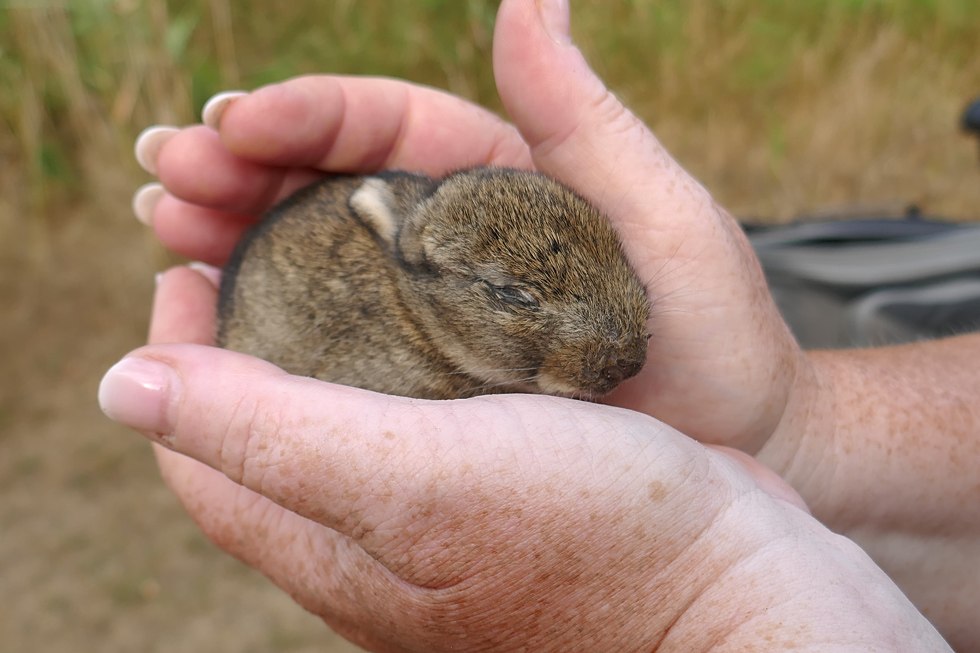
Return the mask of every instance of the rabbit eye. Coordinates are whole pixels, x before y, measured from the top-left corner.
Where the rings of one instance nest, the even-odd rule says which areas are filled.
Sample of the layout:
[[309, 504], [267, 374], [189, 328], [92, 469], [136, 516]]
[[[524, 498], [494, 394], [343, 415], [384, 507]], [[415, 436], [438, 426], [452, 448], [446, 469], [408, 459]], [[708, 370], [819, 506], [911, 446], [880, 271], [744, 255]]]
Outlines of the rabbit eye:
[[539, 306], [538, 300], [526, 290], [517, 286], [497, 286], [488, 284], [491, 291], [498, 299], [507, 304], [526, 308], [530, 308]]

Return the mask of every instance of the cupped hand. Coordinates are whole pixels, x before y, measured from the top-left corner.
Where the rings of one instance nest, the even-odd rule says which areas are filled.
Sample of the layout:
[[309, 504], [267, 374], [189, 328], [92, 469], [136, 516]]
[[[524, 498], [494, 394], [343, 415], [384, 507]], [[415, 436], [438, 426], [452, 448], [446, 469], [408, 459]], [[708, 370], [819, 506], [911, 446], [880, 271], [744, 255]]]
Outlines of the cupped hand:
[[138, 349], [108, 373], [99, 392], [104, 411], [155, 440], [163, 476], [205, 533], [220, 546], [261, 571], [351, 641], [375, 651], [498, 650], [890, 650], [947, 650], [934, 630], [858, 547], [820, 526], [779, 478], [755, 464], [750, 475], [734, 458], [705, 447], [641, 413], [544, 396], [500, 395], [442, 403], [392, 397], [288, 375], [258, 359], [210, 347], [216, 292], [215, 281], [184, 267], [163, 274], [155, 302], [150, 342], [172, 342]]
[[305, 77], [266, 87], [222, 104], [224, 111], [211, 113], [210, 126], [190, 127], [168, 137], [150, 163], [169, 193], [145, 211], [161, 239], [177, 252], [220, 266], [245, 228], [272, 204], [323, 172], [366, 172], [382, 168], [404, 168], [439, 175], [453, 169], [476, 165], [534, 167], [565, 182], [597, 205], [619, 230], [630, 258], [648, 290], [652, 306], [649, 329], [653, 336], [645, 369], [611, 396], [608, 402], [649, 414], [702, 441], [730, 445], [755, 454], [778, 431], [783, 435], [768, 460], [789, 461], [795, 455], [809, 391], [809, 365], [775, 308], [758, 264], [739, 226], [667, 153], [650, 131], [605, 88], [567, 37], [567, 7], [550, 16], [547, 2], [508, 0], [501, 4], [495, 30], [494, 65], [499, 92], [513, 125], [480, 108], [442, 92], [393, 80], [343, 77]]

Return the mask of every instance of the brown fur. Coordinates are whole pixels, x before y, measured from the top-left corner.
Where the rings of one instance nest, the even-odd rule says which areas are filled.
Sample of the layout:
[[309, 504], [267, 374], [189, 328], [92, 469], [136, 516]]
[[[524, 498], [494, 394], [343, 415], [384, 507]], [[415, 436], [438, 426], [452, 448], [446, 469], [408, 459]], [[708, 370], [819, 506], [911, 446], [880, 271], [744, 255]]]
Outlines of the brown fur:
[[330, 177], [293, 195], [250, 232], [236, 248], [223, 277], [219, 307], [219, 345], [270, 360], [291, 373], [392, 394], [439, 399], [499, 392], [535, 392], [588, 397], [603, 394], [639, 371], [646, 357], [648, 304], [643, 287], [628, 264], [612, 227], [593, 207], [565, 187], [542, 175], [514, 170], [479, 168], [455, 173], [441, 180], [394, 171], [371, 177]]

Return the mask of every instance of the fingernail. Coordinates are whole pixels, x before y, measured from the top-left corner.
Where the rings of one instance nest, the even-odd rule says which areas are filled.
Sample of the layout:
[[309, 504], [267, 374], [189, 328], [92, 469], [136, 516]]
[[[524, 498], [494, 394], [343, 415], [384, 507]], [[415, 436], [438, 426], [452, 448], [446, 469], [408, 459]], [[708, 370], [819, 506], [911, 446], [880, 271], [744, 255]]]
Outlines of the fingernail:
[[171, 367], [162, 363], [128, 356], [112, 367], [104, 376], [99, 387], [98, 398], [101, 409], [111, 419], [148, 434], [164, 444], [168, 444], [168, 438], [173, 432], [173, 411], [179, 397], [181, 384], [179, 377]]
[[244, 91], [229, 91], [219, 93], [209, 99], [205, 104], [202, 111], [202, 122], [207, 126], [216, 131], [219, 129], [221, 118], [224, 112], [230, 104], [239, 98], [249, 94]]
[[166, 126], [153, 126], [144, 130], [137, 138], [134, 148], [135, 157], [140, 166], [149, 173], [155, 175], [157, 174], [157, 163], [161, 148], [167, 141], [180, 131], [178, 127]]
[[536, 5], [544, 28], [553, 41], [560, 45], [571, 45], [570, 30], [570, 13], [568, 0], [535, 0]]
[[221, 278], [222, 273], [220, 269], [202, 262], [195, 261], [188, 264], [188, 267], [194, 270], [203, 276], [215, 286], [215, 288], [220, 288]]
[[155, 208], [159, 201], [165, 194], [165, 190], [161, 183], [152, 182], [141, 186], [134, 194], [132, 201], [132, 209], [137, 219], [146, 226], [152, 226], [153, 215]]

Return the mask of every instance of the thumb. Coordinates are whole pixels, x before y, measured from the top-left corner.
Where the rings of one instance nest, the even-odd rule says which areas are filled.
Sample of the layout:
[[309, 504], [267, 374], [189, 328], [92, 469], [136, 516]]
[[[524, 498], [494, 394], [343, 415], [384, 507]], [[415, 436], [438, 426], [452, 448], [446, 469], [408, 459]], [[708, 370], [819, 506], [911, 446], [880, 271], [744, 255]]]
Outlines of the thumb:
[[741, 227], [666, 151], [650, 130], [603, 85], [568, 36], [568, 0], [503, 0], [498, 13], [494, 39], [494, 70], [501, 100], [530, 149], [534, 167], [570, 185], [596, 206], [618, 230], [625, 251], [651, 299], [649, 364], [634, 378], [616, 390], [610, 401], [649, 414], [698, 439], [727, 443], [756, 451], [774, 431], [787, 407], [794, 376], [803, 360], [768, 291], [761, 268]]
[[[99, 392], [100, 405], [110, 418], [127, 425], [172, 450], [206, 464], [239, 484], [302, 516], [359, 540], [374, 520], [391, 523], [393, 516], [380, 502], [367, 509], [352, 504], [358, 497], [386, 495], [386, 485], [403, 469], [413, 479], [426, 479], [427, 468], [423, 443], [396, 439], [392, 434], [409, 430], [403, 422], [411, 420], [414, 427], [425, 418], [411, 412], [412, 401], [292, 376], [264, 361], [234, 352], [192, 344], [164, 344], [140, 348], [115, 365], [103, 378]], [[309, 478], [323, 479], [315, 489], [306, 485]], [[397, 513], [402, 506], [389, 501], [386, 505]], [[421, 442], [434, 444], [435, 438]]]
[[[504, 0], [498, 13], [494, 40], [494, 70], [498, 90], [505, 108], [529, 146], [537, 169], [560, 179], [587, 196], [616, 224], [629, 250], [631, 241], [650, 241], [649, 232], [656, 231], [657, 255], [630, 251], [634, 264], [642, 269], [648, 261], [684, 253], [676, 250], [692, 240], [691, 228], [701, 231], [695, 241], [717, 240], [719, 226], [727, 232], [735, 223], [717, 210], [709, 194], [672, 159], [650, 130], [611, 93], [591, 69], [568, 35], [568, 0]], [[676, 220], [678, 216], [705, 216], [699, 221]], [[651, 278], [642, 273], [656, 270], [637, 269], [643, 278]]]

